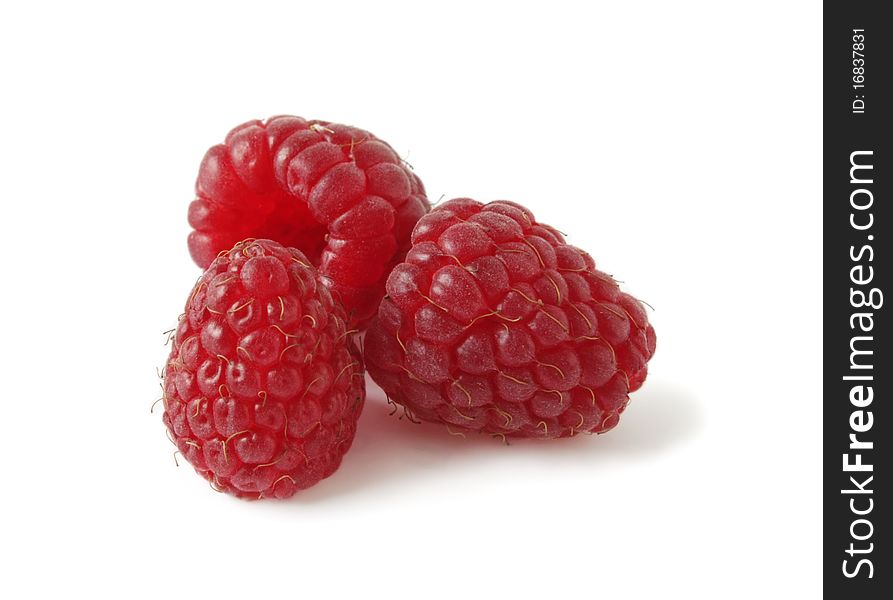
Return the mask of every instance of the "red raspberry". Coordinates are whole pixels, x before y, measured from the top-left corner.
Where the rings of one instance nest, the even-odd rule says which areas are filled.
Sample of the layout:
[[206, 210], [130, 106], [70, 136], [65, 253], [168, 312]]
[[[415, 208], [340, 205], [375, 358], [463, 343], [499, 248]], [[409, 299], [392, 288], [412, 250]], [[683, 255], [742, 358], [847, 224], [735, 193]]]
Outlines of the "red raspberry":
[[245, 498], [286, 498], [332, 474], [351, 445], [365, 396], [362, 362], [347, 329], [345, 312], [318, 281], [316, 271], [301, 252], [267, 240], [246, 240], [214, 260], [195, 285], [179, 323], [164, 376], [164, 420], [180, 453], [217, 489]]
[[581, 432], [603, 432], [615, 427], [628, 401], [628, 393], [640, 387], [647, 374], [647, 363], [655, 349], [655, 333], [640, 302], [621, 291], [612, 277], [597, 270], [590, 255], [568, 244], [557, 230], [536, 222], [530, 211], [506, 200], [484, 204], [468, 199], [455, 199], [444, 204], [419, 220], [412, 235], [413, 245], [404, 262], [396, 266], [387, 282], [387, 294], [365, 336], [365, 356], [370, 374], [391, 398], [424, 420], [440, 422], [459, 429], [508, 436], [548, 438], [571, 436]]
[[194, 229], [188, 240], [190, 253], [198, 265], [205, 269], [219, 252], [231, 248], [234, 243], [249, 237], [273, 239], [289, 247], [299, 248], [318, 268], [328, 286], [344, 304], [354, 324], [364, 324], [374, 313], [383, 292], [384, 282], [393, 265], [403, 260], [414, 224], [430, 209], [421, 180], [406, 167], [391, 147], [366, 131], [344, 125], [279, 115], [264, 122], [255, 120], [238, 126], [228, 134], [224, 143], [210, 148], [202, 161], [196, 185], [196, 198], [189, 207], [189, 223]]

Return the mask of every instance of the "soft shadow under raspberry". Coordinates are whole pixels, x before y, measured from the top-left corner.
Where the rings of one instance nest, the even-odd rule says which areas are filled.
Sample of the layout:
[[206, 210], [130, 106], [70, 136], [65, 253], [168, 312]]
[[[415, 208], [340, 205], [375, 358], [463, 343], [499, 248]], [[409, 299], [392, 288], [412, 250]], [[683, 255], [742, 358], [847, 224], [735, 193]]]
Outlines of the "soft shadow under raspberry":
[[460, 468], [471, 461], [478, 463], [505, 459], [522, 461], [531, 456], [550, 456], [556, 460], [592, 464], [601, 461], [645, 461], [695, 437], [701, 429], [703, 409], [686, 389], [657, 380], [651, 380], [634, 395], [617, 428], [603, 435], [585, 435], [555, 440], [510, 439], [506, 446], [501, 439], [483, 435], [451, 435], [443, 425], [410, 422], [401, 410], [387, 404], [383, 393], [371, 380], [367, 380], [367, 402], [352, 449], [346, 455], [339, 471], [312, 488], [298, 493], [290, 502], [306, 504], [329, 501], [339, 496], [361, 494], [387, 486], [403, 486], [412, 481], [442, 477], [445, 471]]

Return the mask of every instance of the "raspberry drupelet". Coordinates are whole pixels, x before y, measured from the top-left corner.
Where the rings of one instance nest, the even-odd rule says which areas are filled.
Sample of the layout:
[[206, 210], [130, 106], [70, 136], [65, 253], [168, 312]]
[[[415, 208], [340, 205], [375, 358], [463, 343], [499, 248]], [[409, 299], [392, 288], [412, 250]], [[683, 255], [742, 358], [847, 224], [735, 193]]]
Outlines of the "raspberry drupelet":
[[366, 333], [364, 354], [370, 375], [392, 399], [423, 420], [447, 424], [452, 430], [481, 432], [502, 436], [549, 438], [572, 436], [582, 432], [600, 433], [615, 427], [631, 393], [640, 387], [647, 376], [647, 363], [655, 351], [656, 336], [640, 301], [621, 291], [612, 277], [600, 271], [587, 253], [566, 243], [561, 232], [537, 222], [529, 210], [507, 200], [483, 204], [470, 199], [455, 199], [441, 205], [419, 221], [412, 235], [413, 244], [404, 261], [395, 267], [387, 282], [387, 293]]
[[197, 282], [178, 325], [164, 373], [164, 421], [179, 452], [216, 489], [244, 498], [285, 498], [333, 474], [352, 443], [365, 396], [363, 364], [347, 324], [346, 314], [319, 279], [316, 270], [301, 252], [267, 240], [246, 240], [215, 259]]
[[422, 183], [388, 144], [366, 131], [345, 125], [281, 115], [264, 121], [250, 121], [231, 130], [224, 142], [209, 149], [202, 162], [196, 184], [196, 198], [189, 207], [188, 220], [194, 230], [187, 239], [190, 252], [197, 265], [206, 268], [218, 253], [247, 238], [267, 238], [302, 251], [319, 270], [327, 285], [346, 308], [352, 323], [362, 325], [375, 313], [389, 270], [405, 256], [414, 224], [430, 209]]

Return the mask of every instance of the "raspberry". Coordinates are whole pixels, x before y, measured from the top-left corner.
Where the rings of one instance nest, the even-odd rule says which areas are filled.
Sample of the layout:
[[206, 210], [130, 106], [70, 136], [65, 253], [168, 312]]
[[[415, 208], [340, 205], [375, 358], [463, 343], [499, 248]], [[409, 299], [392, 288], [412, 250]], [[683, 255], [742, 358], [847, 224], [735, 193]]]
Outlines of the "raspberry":
[[590, 255], [566, 243], [562, 234], [550, 227], [536, 222], [530, 211], [506, 200], [484, 204], [468, 199], [454, 199], [420, 219], [412, 235], [413, 245], [403, 262], [395, 267], [387, 282], [387, 293], [365, 336], [365, 356], [371, 376], [391, 398], [422, 419], [464, 430], [507, 436], [549, 438], [572, 436], [581, 432], [601, 433], [614, 427], [628, 402], [628, 393], [640, 388], [647, 374], [647, 363], [655, 351], [656, 337], [640, 302], [622, 291], [610, 276], [597, 270]]
[[247, 237], [268, 238], [302, 251], [317, 266], [326, 283], [347, 308], [353, 324], [363, 324], [375, 313], [389, 271], [407, 252], [413, 225], [430, 209], [421, 180], [405, 166], [391, 147], [368, 132], [353, 127], [290, 116], [275, 116], [264, 122], [255, 120], [239, 125], [228, 134], [224, 142], [209, 149], [202, 162], [196, 184], [196, 198], [189, 207], [188, 218], [193, 230], [188, 239], [189, 251], [197, 264], [205, 269], [218, 253]]
[[246, 240], [215, 259], [196, 283], [177, 328], [173, 346], [164, 371], [164, 421], [180, 453], [217, 489], [245, 498], [288, 497], [334, 473], [352, 442], [365, 396], [362, 361], [347, 328], [345, 311], [332, 298], [303, 253], [268, 240]]

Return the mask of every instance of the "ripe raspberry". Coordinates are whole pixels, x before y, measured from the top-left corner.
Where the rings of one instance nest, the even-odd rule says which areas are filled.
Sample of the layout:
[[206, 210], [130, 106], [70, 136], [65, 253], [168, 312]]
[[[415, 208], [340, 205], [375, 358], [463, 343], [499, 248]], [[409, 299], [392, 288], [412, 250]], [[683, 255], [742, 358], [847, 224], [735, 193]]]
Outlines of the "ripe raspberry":
[[188, 239], [189, 251], [197, 264], [205, 269], [219, 252], [228, 249], [240, 240], [251, 237], [271, 239], [302, 251], [317, 266], [326, 283], [347, 309], [353, 324], [362, 324], [375, 314], [389, 270], [404, 257], [414, 223], [430, 209], [421, 180], [405, 166], [391, 147], [366, 131], [344, 125], [279, 115], [264, 121], [251, 121], [238, 126], [227, 135], [224, 143], [210, 148], [202, 161], [196, 185], [196, 199], [190, 204], [188, 218], [193, 230]]
[[362, 362], [346, 327], [346, 316], [301, 252], [267, 240], [246, 240], [214, 260], [195, 285], [179, 323], [164, 376], [164, 421], [179, 451], [217, 489], [245, 498], [286, 498], [332, 474], [351, 445], [365, 396]]
[[396, 266], [387, 282], [387, 294], [365, 336], [365, 356], [370, 374], [387, 394], [420, 418], [458, 428], [508, 436], [548, 438], [571, 436], [581, 432], [603, 432], [615, 427], [628, 401], [628, 393], [639, 388], [647, 375], [647, 363], [655, 349], [655, 334], [639, 301], [622, 292], [611, 277], [597, 270], [590, 255], [568, 244], [557, 230], [536, 222], [529, 210], [505, 200], [484, 205], [469, 199], [455, 199], [444, 204], [419, 220], [412, 235], [413, 245], [404, 262]]

